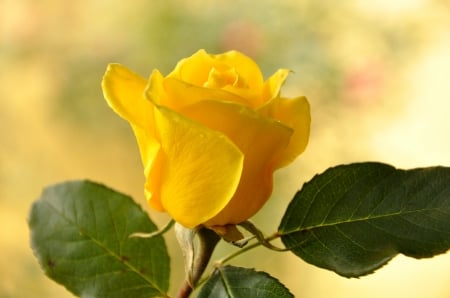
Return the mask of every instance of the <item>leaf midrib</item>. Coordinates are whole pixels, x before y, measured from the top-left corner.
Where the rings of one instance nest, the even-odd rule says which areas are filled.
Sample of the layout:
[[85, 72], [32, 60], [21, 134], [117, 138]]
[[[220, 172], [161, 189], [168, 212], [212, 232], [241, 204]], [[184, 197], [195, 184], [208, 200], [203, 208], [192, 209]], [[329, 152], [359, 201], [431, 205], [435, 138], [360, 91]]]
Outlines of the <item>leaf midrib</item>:
[[230, 285], [226, 276], [226, 274], [220, 267], [216, 269], [218, 270], [221, 279], [224, 285], [225, 290], [228, 296], [228, 297], [233, 298], [235, 297], [232, 292], [231, 286]]
[[313, 225], [305, 227], [300, 226], [293, 229], [286, 230], [282, 230], [278, 232], [280, 236], [284, 236], [290, 234], [304, 231], [332, 226], [349, 223], [354, 223], [385, 218], [397, 216], [402, 216], [416, 213], [431, 212], [435, 211], [436, 212], [440, 212], [444, 210], [450, 211], [450, 207], [444, 208], [444, 209], [435, 207], [437, 208], [424, 209], [405, 211], [401, 211], [373, 216], [362, 217], [354, 219], [352, 218], [345, 220], [326, 223], [323, 222], [317, 225]]

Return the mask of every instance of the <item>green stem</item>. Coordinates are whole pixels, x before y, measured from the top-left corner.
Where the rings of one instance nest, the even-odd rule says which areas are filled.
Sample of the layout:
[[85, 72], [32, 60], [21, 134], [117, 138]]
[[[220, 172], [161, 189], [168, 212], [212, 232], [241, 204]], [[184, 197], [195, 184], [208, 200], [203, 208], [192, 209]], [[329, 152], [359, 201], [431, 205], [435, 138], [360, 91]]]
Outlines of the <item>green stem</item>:
[[[272, 250], [279, 251], [284, 251], [288, 250], [288, 249], [276, 247], [269, 242], [273, 239], [267, 240], [261, 231], [251, 222], [247, 220], [238, 225], [242, 227], [252, 234], [254, 235], [261, 244], [262, 245]], [[276, 234], [279, 236], [281, 235]]]
[[194, 288], [200, 279], [206, 268], [217, 244], [221, 238], [213, 231], [206, 228], [201, 228], [198, 232], [198, 237], [199, 241], [198, 250], [197, 254], [194, 260], [193, 267], [191, 273], [190, 279], [189, 281]]
[[264, 244], [280, 237], [281, 236], [277, 233], [274, 234], [265, 238], [264, 237], [264, 241], [259, 241], [250, 245], [246, 246], [243, 248], [238, 250], [219, 260], [215, 262], [215, 266], [219, 266], [242, 254], [256, 247], [264, 245]]
[[176, 298], [188, 298], [192, 292], [193, 290], [193, 289], [189, 282], [185, 279], [176, 296]]
[[[267, 243], [271, 241], [280, 237], [281, 235], [277, 233], [274, 233], [274, 234], [265, 238], [264, 237], [264, 241], [259, 241], [250, 245], [248, 245], [226, 256], [225, 257], [214, 262], [214, 267], [218, 267], [240, 255], [246, 252], [259, 246], [263, 246], [267, 247]], [[196, 286], [200, 286], [210, 278], [212, 273], [209, 274], [209, 275], [205, 277], [196, 284]], [[282, 250], [275, 249], [275, 251], [280, 251]]]

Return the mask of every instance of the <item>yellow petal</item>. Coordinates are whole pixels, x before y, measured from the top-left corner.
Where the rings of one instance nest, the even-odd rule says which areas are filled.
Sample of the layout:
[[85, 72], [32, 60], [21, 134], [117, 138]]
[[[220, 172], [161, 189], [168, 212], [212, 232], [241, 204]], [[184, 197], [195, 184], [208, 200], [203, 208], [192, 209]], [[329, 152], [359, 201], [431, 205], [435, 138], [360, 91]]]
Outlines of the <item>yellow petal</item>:
[[241, 77], [245, 79], [249, 88], [258, 90], [262, 87], [263, 79], [261, 72], [257, 64], [252, 59], [241, 53], [236, 51], [231, 51], [224, 53], [215, 55], [206, 53], [204, 50], [200, 50], [188, 58], [183, 59], [177, 64], [175, 68], [168, 76], [179, 79], [194, 85], [201, 86], [208, 81], [211, 69], [215, 69], [219, 71], [228, 71], [230, 68], [235, 70]]
[[159, 192], [160, 186], [160, 177], [154, 173], [159, 173], [161, 168], [161, 161], [158, 157], [160, 153], [160, 145], [153, 135], [139, 127], [132, 124], [132, 127], [138, 143], [141, 155], [142, 162], [144, 166], [144, 174], [147, 179], [146, 180], [144, 189], [145, 191], [145, 196], [150, 206], [156, 210], [161, 211], [165, 211], [165, 210], [160, 200]]
[[[246, 105], [250, 105], [250, 102], [246, 99], [229, 92], [219, 89], [211, 89], [192, 85], [174, 78], [167, 78], [161, 83], [165, 93], [164, 97], [161, 102], [164, 105], [176, 110], [180, 109], [185, 106], [191, 105], [204, 100], [216, 100], [238, 102]], [[155, 83], [154, 88], [151, 84], [147, 90], [147, 95], [153, 102], [158, 98], [154, 94], [158, 94], [155, 90], [157, 85]]]
[[144, 96], [144, 91], [148, 82], [138, 75], [132, 72], [125, 67], [119, 64], [109, 64], [103, 78], [102, 85], [104, 96], [107, 102], [112, 109], [123, 118], [131, 123], [141, 127], [147, 129], [152, 122], [152, 105]]
[[264, 84], [264, 89], [263, 94], [264, 102], [272, 99], [279, 96], [281, 88], [286, 80], [288, 75], [290, 71], [287, 69], [280, 69], [272, 75]]
[[[158, 171], [159, 165], [156, 158], [159, 151], [160, 146], [155, 137], [155, 133], [153, 111], [153, 104], [144, 97], [144, 93], [147, 83], [144, 79], [129, 70], [120, 64], [110, 64], [103, 78], [102, 85], [105, 98], [112, 109], [118, 114], [130, 123], [136, 137], [138, 144], [144, 169], [144, 173], [146, 177], [150, 176], [152, 172]], [[146, 192], [145, 195], [151, 206], [157, 210], [165, 211], [157, 195], [153, 195], [151, 190], [157, 191], [158, 182], [157, 177], [151, 181], [147, 180], [145, 188]]]
[[155, 69], [150, 76], [148, 84], [144, 92], [144, 96], [150, 101], [153, 103], [160, 105], [167, 105], [168, 98], [164, 88], [164, 83], [165, 79], [161, 73], [160, 74], [159, 70]]
[[259, 110], [263, 114], [277, 120], [290, 127], [293, 129], [294, 133], [285, 151], [280, 154], [276, 163], [276, 168], [280, 168], [285, 166], [292, 162], [296, 157], [302, 153], [305, 149], [309, 139], [311, 117], [310, 116], [310, 107], [306, 97], [299, 97], [291, 99], [276, 97], [270, 101]]
[[219, 132], [213, 131], [167, 108], [159, 106], [154, 110], [158, 136], [161, 148], [157, 158], [161, 166], [158, 171], [152, 172], [148, 180], [159, 179], [160, 183], [160, 190], [151, 195], [159, 195], [164, 209], [178, 222], [188, 228], [193, 228], [213, 217], [228, 204], [238, 185], [241, 175], [243, 163], [243, 154], [229, 139]]
[[[215, 67], [215, 64], [210, 55], [203, 50], [199, 50], [191, 56], [183, 59], [179, 61], [174, 69], [167, 77], [182, 80], [190, 84], [198, 86], [202, 86], [208, 79], [211, 69]], [[223, 66], [221, 63], [221, 69]]]
[[212, 55], [213, 59], [224, 63], [232, 67], [241, 77], [245, 79], [249, 89], [260, 90], [263, 84], [263, 77], [259, 67], [252, 59], [245, 55], [237, 51], [230, 51], [222, 54]]
[[256, 213], [264, 204], [270, 196], [272, 191], [272, 174], [275, 167], [275, 158], [286, 149], [293, 131], [278, 122], [262, 116], [250, 109], [238, 104], [228, 102], [204, 101], [183, 109], [182, 113], [214, 130], [222, 132], [238, 146], [245, 156], [244, 167], [240, 183], [236, 192], [229, 204], [217, 215], [206, 223], [207, 226], [220, 226], [228, 224], [236, 224], [246, 220]]

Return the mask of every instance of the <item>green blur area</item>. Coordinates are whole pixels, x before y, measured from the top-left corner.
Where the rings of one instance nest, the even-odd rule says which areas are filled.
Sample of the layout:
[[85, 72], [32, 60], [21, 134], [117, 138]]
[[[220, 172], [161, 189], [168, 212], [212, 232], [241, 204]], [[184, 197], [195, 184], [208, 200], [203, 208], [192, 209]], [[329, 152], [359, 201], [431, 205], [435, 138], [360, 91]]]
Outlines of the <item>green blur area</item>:
[[[108, 63], [118, 61], [146, 78], [155, 67], [167, 75], [179, 60], [202, 48], [214, 54], [232, 49], [239, 50], [254, 58], [267, 78], [280, 67], [293, 70], [282, 92], [287, 97], [306, 95], [312, 104], [312, 133], [307, 151], [290, 167], [277, 172], [273, 197], [253, 221], [267, 233], [275, 231], [287, 204], [297, 189], [315, 174], [337, 164], [373, 160], [385, 162], [404, 168], [434, 165], [450, 165], [449, 113], [450, 107], [448, 80], [450, 73], [450, 6], [446, 0], [359, 1], [267, 0], [256, 1], [233, 0], [209, 1], [205, 0], [103, 1], [5, 0], [0, 3], [0, 239], [0, 297], [73, 297], [65, 289], [45, 277], [31, 252], [26, 221], [31, 203], [46, 185], [68, 180], [86, 178], [103, 183], [132, 196], [142, 205], [146, 204], [143, 195], [143, 172], [134, 138], [128, 124], [110, 110], [103, 98], [100, 81]], [[258, 249], [235, 260], [233, 264], [267, 271], [282, 281], [297, 296], [307, 298], [338, 297], [429, 297], [442, 298], [450, 296], [450, 255], [419, 261], [399, 257], [373, 275], [350, 280], [307, 264], [288, 253], [281, 254]], [[171, 291], [175, 291], [183, 276], [181, 255], [170, 232], [168, 236], [173, 269]], [[159, 227], [169, 219], [166, 215], [147, 210]], [[235, 249], [224, 243], [215, 254], [217, 258]]]

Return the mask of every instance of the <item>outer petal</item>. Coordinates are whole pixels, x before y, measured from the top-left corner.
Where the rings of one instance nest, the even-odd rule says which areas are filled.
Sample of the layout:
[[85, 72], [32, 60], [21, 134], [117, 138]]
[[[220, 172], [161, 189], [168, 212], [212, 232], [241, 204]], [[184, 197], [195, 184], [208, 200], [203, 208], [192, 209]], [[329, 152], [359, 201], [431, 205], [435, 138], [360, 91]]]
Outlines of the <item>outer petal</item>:
[[161, 184], [159, 192], [161, 202], [166, 211], [178, 222], [186, 227], [191, 228], [203, 223], [214, 216], [227, 205], [235, 192], [240, 180], [243, 166], [243, 154], [230, 140], [221, 133], [209, 129], [192, 121], [173, 111], [164, 107], [156, 107], [155, 112], [155, 117], [161, 149], [157, 161], [163, 166], [153, 173], [149, 179], [158, 178]]
[[279, 96], [281, 88], [285, 82], [290, 71], [287, 69], [280, 69], [272, 75], [264, 84], [263, 93], [263, 101], [265, 102]]
[[306, 97], [299, 97], [291, 99], [276, 97], [262, 107], [259, 111], [263, 114], [274, 119], [276, 119], [293, 129], [294, 133], [286, 150], [279, 155], [276, 162], [276, 168], [280, 168], [286, 166], [290, 163], [300, 154], [304, 151], [309, 139], [311, 117], [310, 116], [310, 107]]
[[[185, 106], [191, 105], [204, 100], [215, 100], [236, 102], [247, 105], [251, 105], [247, 100], [232, 93], [219, 89], [211, 89], [192, 85], [177, 79], [167, 78], [161, 82], [162, 86], [160, 84], [158, 88], [164, 90], [165, 95], [162, 104], [176, 110], [178, 110]], [[150, 84], [147, 90], [147, 97], [154, 101], [162, 96], [154, 96], [162, 91], [156, 92], [157, 85]]]
[[133, 128], [139, 147], [144, 168], [144, 173], [146, 178], [145, 187], [145, 196], [150, 206], [154, 209], [160, 211], [165, 211], [164, 207], [161, 202], [159, 194], [161, 182], [160, 177], [154, 173], [159, 173], [162, 166], [161, 163], [160, 154], [160, 145], [156, 139], [146, 131], [133, 125]]
[[148, 128], [152, 118], [152, 105], [144, 96], [144, 91], [148, 82], [138, 75], [132, 72], [125, 67], [119, 64], [109, 64], [103, 78], [102, 85], [104, 96], [107, 102], [112, 109], [123, 118], [131, 123], [146, 129]]
[[217, 215], [204, 224], [209, 226], [232, 224], [239, 223], [251, 217], [261, 208], [270, 196], [272, 191], [272, 174], [275, 167], [274, 163], [277, 156], [286, 149], [293, 131], [278, 122], [262, 116], [250, 109], [238, 104], [228, 102], [204, 101], [184, 109], [182, 113], [193, 119], [202, 123], [214, 130], [223, 132], [238, 146], [245, 156], [243, 173], [238, 189], [229, 204]]
[[[103, 78], [102, 85], [105, 98], [112, 109], [122, 117], [129, 122], [132, 127], [138, 143], [142, 161], [144, 166], [145, 177], [149, 177], [150, 173], [159, 167], [155, 161], [160, 147], [155, 137], [153, 110], [153, 104], [144, 97], [144, 93], [147, 83], [144, 79], [132, 72], [120, 64], [110, 64]], [[147, 180], [146, 187], [146, 196], [151, 206], [157, 210], [164, 211], [158, 196], [152, 196], [148, 189], [157, 189], [158, 180], [150, 181]]]
[[167, 106], [170, 101], [167, 97], [164, 87], [164, 83], [165, 79], [158, 69], [154, 69], [151, 74], [147, 85], [144, 91], [144, 96], [150, 103], [158, 105], [162, 105]]

